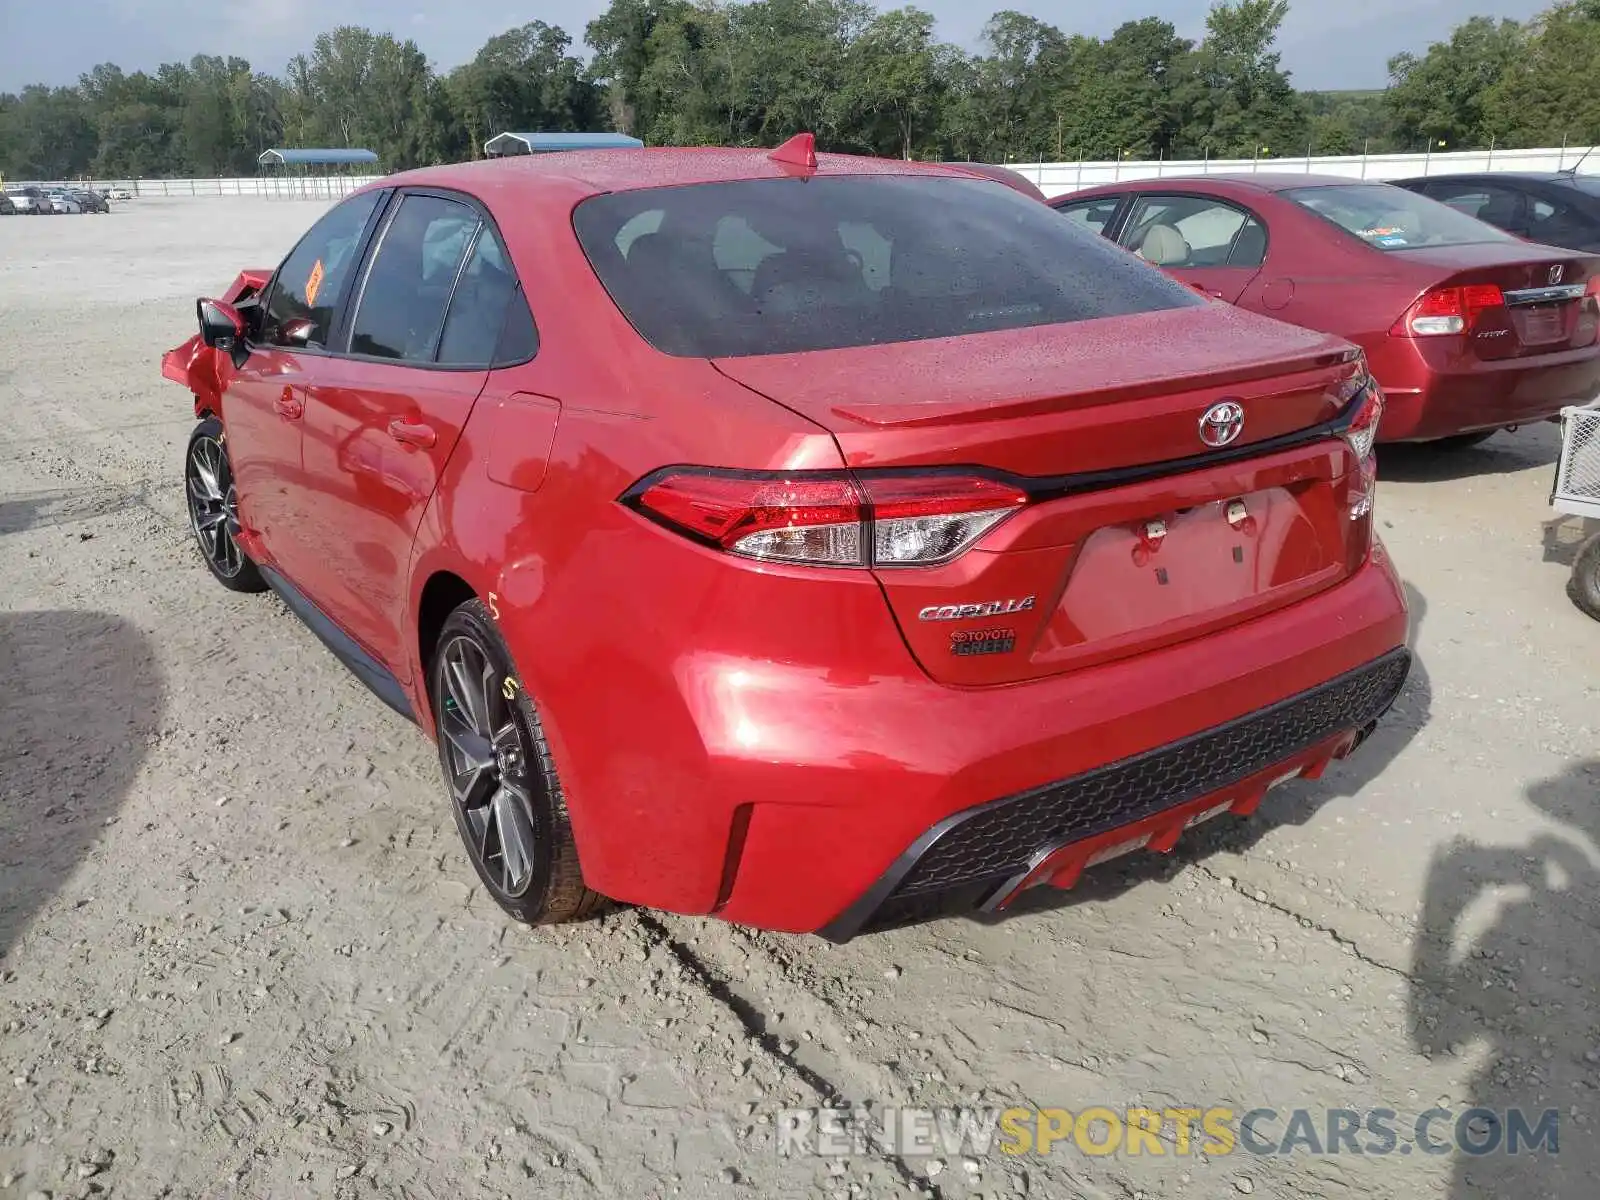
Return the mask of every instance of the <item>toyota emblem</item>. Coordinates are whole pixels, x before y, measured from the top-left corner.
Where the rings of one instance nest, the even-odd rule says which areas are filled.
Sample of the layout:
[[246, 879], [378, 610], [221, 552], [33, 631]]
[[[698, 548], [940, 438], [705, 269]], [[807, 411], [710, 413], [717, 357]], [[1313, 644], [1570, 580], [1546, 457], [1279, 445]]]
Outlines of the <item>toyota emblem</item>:
[[1209, 408], [1199, 421], [1199, 435], [1205, 445], [1215, 448], [1224, 447], [1236, 441], [1241, 434], [1244, 426], [1245, 415], [1242, 406], [1234, 401], [1224, 401]]
[[1550, 267], [1548, 274], [1548, 283], [1553, 286], [1561, 283], [1564, 272], [1564, 264], [1557, 264]]

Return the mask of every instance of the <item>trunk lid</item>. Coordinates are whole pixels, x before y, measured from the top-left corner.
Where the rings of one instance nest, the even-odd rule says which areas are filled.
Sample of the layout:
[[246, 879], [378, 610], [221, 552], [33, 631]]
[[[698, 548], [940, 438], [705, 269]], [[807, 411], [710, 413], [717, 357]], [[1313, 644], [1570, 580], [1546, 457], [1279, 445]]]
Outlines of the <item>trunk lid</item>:
[[1466, 288], [1487, 284], [1500, 290], [1505, 303], [1475, 311], [1464, 338], [1472, 353], [1481, 360], [1494, 361], [1557, 353], [1593, 345], [1600, 330], [1600, 308], [1589, 289], [1600, 274], [1600, 257], [1538, 244], [1497, 242], [1434, 249], [1396, 251], [1396, 255], [1438, 272], [1439, 286]]
[[[1141, 653], [1248, 620], [1336, 584], [1358, 566], [1368, 550], [1368, 522], [1350, 520], [1347, 497], [1358, 463], [1346, 442], [1334, 437], [1296, 439], [1340, 414], [1361, 367], [1347, 343], [1216, 304], [1100, 321], [888, 346], [716, 361], [723, 374], [830, 429], [852, 469], [974, 467], [1021, 483], [1033, 500], [948, 565], [874, 570], [908, 645], [928, 674], [947, 683], [978, 686], [1012, 683]], [[1199, 431], [1207, 412], [1228, 400], [1244, 409], [1243, 431], [1225, 450], [1208, 447]]]

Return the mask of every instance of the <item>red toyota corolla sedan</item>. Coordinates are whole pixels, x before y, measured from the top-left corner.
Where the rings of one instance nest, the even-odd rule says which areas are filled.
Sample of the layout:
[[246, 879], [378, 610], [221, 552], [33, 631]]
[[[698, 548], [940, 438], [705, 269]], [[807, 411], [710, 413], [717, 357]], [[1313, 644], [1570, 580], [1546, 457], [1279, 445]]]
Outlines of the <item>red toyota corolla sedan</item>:
[[1471, 445], [1506, 427], [1554, 418], [1565, 404], [1586, 402], [1600, 390], [1600, 256], [1528, 243], [1435, 201], [1388, 184], [1305, 174], [1250, 174], [1158, 179], [1096, 187], [1051, 200], [1057, 210], [1216, 297], [1282, 320], [1345, 337], [1363, 348], [1388, 401], [1379, 441], [1432, 441], [1448, 448]]
[[1355, 347], [1208, 301], [1002, 183], [943, 166], [814, 155], [804, 139], [781, 150], [586, 151], [443, 167], [386, 178], [332, 208], [273, 271], [246, 271], [223, 300], [200, 300], [201, 335], [165, 356], [164, 373], [196, 394], [185, 481], [196, 541], [215, 578], [238, 591], [271, 586], [376, 693], [436, 739], [455, 820], [480, 878], [508, 913], [536, 924], [583, 916], [603, 897], [839, 939], [934, 912], [1001, 909], [1035, 884], [1070, 886], [1087, 865], [1144, 846], [1167, 851], [1198, 820], [1254, 810], [1270, 786], [1352, 752], [1395, 698], [1408, 671], [1404, 595], [1372, 526], [1373, 442], [1383, 401]]

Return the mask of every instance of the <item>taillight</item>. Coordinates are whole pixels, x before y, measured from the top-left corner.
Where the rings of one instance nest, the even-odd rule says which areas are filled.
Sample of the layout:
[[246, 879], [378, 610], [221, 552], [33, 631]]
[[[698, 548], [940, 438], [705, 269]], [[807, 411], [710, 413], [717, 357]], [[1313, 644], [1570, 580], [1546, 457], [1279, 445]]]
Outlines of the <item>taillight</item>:
[[1358, 469], [1351, 482], [1348, 498], [1350, 518], [1354, 521], [1370, 516], [1374, 508], [1377, 479], [1377, 468], [1375, 450], [1376, 440], [1384, 408], [1384, 399], [1376, 382], [1369, 377], [1351, 402], [1356, 406], [1343, 436], [1357, 457]]
[[686, 469], [669, 473], [629, 492], [624, 501], [658, 522], [723, 551], [758, 560], [829, 566], [925, 567], [950, 561], [1028, 501], [1024, 491], [980, 476], [933, 474], [877, 475], [858, 478], [835, 472], [755, 473]]
[[1480, 313], [1504, 306], [1504, 297], [1500, 287], [1492, 284], [1475, 285], [1438, 287], [1424, 293], [1390, 330], [1392, 335], [1406, 337], [1420, 337], [1461, 334], [1471, 328]]

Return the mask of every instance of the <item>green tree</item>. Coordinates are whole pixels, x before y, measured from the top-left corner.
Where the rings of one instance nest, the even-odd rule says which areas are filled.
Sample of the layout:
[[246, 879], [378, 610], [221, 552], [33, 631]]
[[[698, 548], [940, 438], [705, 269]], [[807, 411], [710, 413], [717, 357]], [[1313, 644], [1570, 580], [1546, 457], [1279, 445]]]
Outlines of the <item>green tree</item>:
[[65, 179], [89, 170], [96, 146], [96, 131], [78, 90], [69, 88], [49, 88], [33, 84], [14, 97], [6, 97], [0, 115], [0, 150], [4, 156], [0, 163], [8, 178]]
[[1515, 145], [1593, 145], [1600, 141], [1600, 90], [1596, 86], [1596, 65], [1600, 63], [1600, 0], [1583, 0], [1558, 5], [1539, 16], [1521, 42], [1520, 52], [1489, 86], [1483, 102], [1486, 125], [1503, 141]]
[[1177, 91], [1192, 69], [1192, 43], [1177, 36], [1173, 25], [1154, 17], [1121, 25], [1109, 39], [1072, 38], [1069, 48], [1066, 86], [1057, 93], [1052, 107], [1058, 119], [1058, 138], [1052, 156], [1110, 160], [1122, 154], [1135, 159], [1171, 156], [1182, 125]]
[[1187, 153], [1198, 151], [1215, 156], [1251, 157], [1258, 153], [1282, 153], [1304, 148], [1307, 123], [1304, 106], [1274, 48], [1288, 5], [1286, 0], [1237, 0], [1214, 5], [1207, 18], [1207, 34], [1194, 55], [1191, 76], [1180, 91], [1179, 102], [1186, 112], [1180, 139]]
[[1419, 148], [1431, 141], [1461, 148], [1486, 144], [1497, 132], [1485, 106], [1488, 98], [1505, 75], [1525, 57], [1525, 31], [1517, 22], [1476, 16], [1456, 27], [1448, 41], [1433, 44], [1421, 58], [1406, 52], [1389, 59], [1390, 86], [1386, 100], [1398, 141], [1407, 148]]
[[453, 71], [445, 83], [454, 116], [463, 124], [469, 156], [477, 157], [481, 143], [499, 132], [530, 130], [570, 131], [595, 128], [604, 121], [601, 89], [589, 76], [581, 60], [569, 53], [571, 38], [562, 29], [537, 20], [491, 38], [469, 63]]
[[840, 140], [866, 152], [912, 159], [936, 137], [942, 88], [932, 14], [909, 7], [884, 13], [875, 18], [849, 48], [843, 89], [839, 94]]

